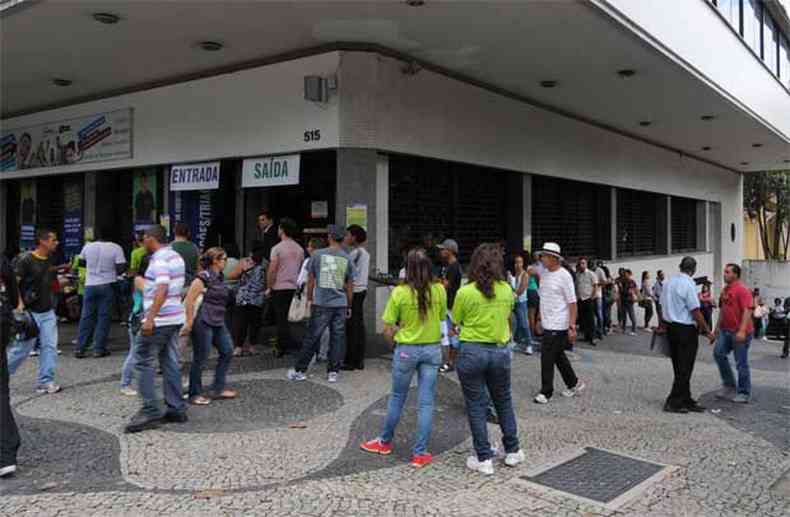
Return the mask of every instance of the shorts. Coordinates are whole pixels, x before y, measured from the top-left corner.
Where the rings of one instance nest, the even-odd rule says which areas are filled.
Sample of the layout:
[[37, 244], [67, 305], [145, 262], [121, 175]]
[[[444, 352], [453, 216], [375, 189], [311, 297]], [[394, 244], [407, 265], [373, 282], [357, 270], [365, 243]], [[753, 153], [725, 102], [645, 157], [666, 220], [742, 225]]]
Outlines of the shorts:
[[527, 290], [527, 300], [528, 308], [533, 308], [537, 309], [539, 306], [539, 300], [540, 300], [538, 291], [534, 290]]
[[442, 336], [441, 341], [441, 345], [446, 347], [448, 346], [456, 350], [460, 348], [460, 341], [459, 336], [449, 336], [449, 330], [453, 324], [451, 317], [448, 314], [447, 318], [440, 323], [441, 332]]

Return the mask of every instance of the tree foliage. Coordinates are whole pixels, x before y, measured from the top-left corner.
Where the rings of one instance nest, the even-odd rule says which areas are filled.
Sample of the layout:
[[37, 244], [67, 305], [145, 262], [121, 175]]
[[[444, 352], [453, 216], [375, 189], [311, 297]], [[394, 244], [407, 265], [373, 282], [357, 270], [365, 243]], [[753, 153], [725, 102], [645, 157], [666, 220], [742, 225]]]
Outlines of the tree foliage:
[[767, 171], [758, 173], [750, 173], [745, 175], [744, 188], [744, 210], [750, 218], [757, 221], [764, 255], [767, 259], [788, 260], [788, 253], [790, 249], [790, 171]]

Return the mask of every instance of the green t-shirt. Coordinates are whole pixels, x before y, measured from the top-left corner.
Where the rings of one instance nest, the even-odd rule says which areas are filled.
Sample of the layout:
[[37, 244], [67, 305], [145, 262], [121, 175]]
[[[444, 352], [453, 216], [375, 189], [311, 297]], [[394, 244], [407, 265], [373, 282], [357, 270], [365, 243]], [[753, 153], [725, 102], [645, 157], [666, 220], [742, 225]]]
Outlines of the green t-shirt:
[[129, 270], [132, 275], [137, 274], [143, 258], [147, 252], [146, 248], [143, 246], [139, 246], [133, 249], [131, 253]]
[[441, 340], [441, 323], [447, 312], [447, 296], [444, 288], [440, 283], [435, 283], [431, 286], [430, 295], [430, 304], [425, 320], [420, 319], [417, 296], [416, 292], [409, 285], [399, 285], [392, 292], [382, 317], [385, 323], [391, 325], [399, 325], [400, 329], [395, 336], [395, 340], [398, 344], [417, 345], [438, 344]]
[[494, 286], [494, 298], [488, 300], [477, 287], [475, 283], [471, 283], [461, 288], [457, 294], [452, 313], [453, 321], [461, 327], [460, 341], [465, 342], [495, 344], [499, 346], [506, 346], [511, 337], [510, 324], [510, 318], [514, 305], [514, 294], [512, 289], [505, 281], [499, 281]]
[[200, 256], [199, 250], [195, 244], [190, 241], [182, 241], [176, 240], [171, 243], [170, 247], [180, 255], [184, 261], [185, 265], [185, 286], [189, 285], [196, 276], [198, 270], [199, 254]]

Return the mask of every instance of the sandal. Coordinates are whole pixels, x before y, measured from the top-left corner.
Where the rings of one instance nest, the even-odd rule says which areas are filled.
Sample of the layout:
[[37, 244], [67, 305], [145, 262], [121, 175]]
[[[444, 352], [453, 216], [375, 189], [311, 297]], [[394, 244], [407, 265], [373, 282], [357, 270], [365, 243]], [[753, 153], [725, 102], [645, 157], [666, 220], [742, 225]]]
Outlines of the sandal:
[[213, 394], [213, 398], [219, 400], [229, 400], [237, 398], [239, 394], [236, 390], [230, 389], [226, 389], [221, 392]]
[[211, 403], [211, 399], [208, 398], [201, 395], [200, 395], [189, 398], [189, 402], [194, 405], [208, 405]]
[[233, 353], [233, 357], [240, 357], [240, 356], [244, 355], [243, 349], [241, 348], [234, 348]]

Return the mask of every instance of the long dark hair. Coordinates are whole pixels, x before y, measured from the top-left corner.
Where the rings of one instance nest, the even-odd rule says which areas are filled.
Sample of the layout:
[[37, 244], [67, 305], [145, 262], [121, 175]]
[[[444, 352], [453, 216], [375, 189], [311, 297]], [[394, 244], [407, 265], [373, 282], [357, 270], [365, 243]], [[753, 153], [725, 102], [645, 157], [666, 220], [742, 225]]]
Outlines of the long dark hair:
[[498, 245], [489, 243], [483, 243], [476, 248], [472, 255], [469, 276], [470, 281], [474, 282], [485, 298], [494, 299], [494, 284], [498, 281], [504, 281], [505, 279], [503, 258]]
[[423, 249], [413, 249], [408, 253], [406, 261], [406, 284], [416, 293], [420, 318], [423, 322], [426, 319], [431, 301], [431, 287], [434, 282], [432, 263]]

